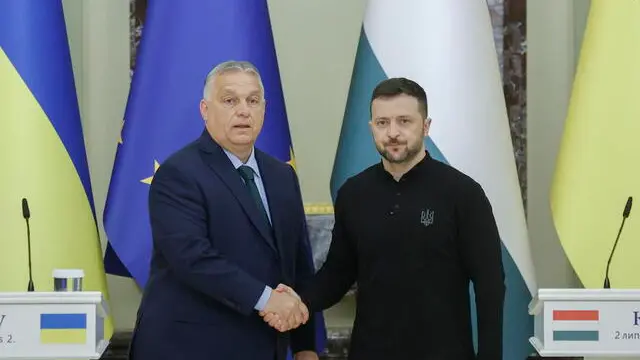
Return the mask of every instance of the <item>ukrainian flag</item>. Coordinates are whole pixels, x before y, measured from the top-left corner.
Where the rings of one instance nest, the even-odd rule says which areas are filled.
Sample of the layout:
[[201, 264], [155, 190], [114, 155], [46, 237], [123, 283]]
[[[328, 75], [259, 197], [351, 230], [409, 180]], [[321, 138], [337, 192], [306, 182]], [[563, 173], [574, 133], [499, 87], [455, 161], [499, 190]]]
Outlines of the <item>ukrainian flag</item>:
[[86, 343], [87, 337], [87, 315], [84, 313], [74, 313], [66, 314], [40, 314], [40, 342], [44, 344], [82, 344]]
[[640, 263], [636, 260], [640, 249], [640, 224], [638, 220], [640, 213], [637, 200], [640, 195], [640, 140], [640, 103], [637, 98], [640, 78], [640, 0], [592, 0], [582, 45], [550, 195], [552, 216], [559, 239], [574, 270], [585, 288], [602, 288], [608, 259], [622, 220], [623, 209], [629, 196], [635, 197], [636, 204], [625, 224], [610, 267], [610, 288], [640, 288]]
[[[28, 198], [31, 214], [32, 256], [35, 291], [49, 291], [53, 289], [52, 272], [53, 268], [77, 268], [85, 271], [84, 290], [101, 292], [108, 299], [106, 280], [97, 228], [87, 161], [61, 1], [17, 0], [2, 0], [0, 4], [0, 133], [2, 137], [0, 144], [0, 209], [2, 216], [0, 228], [0, 291], [26, 291], [28, 282], [28, 260], [25, 221], [22, 217], [21, 198]], [[104, 335], [109, 338], [112, 332], [111, 322], [107, 318]]]
[[[148, 191], [155, 172], [169, 155], [199, 137], [205, 126], [198, 110], [206, 75], [215, 65], [228, 60], [250, 61], [258, 68], [263, 82], [267, 104], [264, 126], [255, 146], [294, 167], [294, 156], [268, 9], [267, 0], [190, 0], [186, 1], [152, 1], [148, 3], [145, 22], [126, 110], [121, 138], [119, 142], [104, 214], [104, 223], [109, 242], [105, 262], [109, 273], [131, 276], [139, 286], [144, 287], [148, 279], [152, 247], [152, 241], [148, 210]], [[322, 315], [317, 313], [318, 347], [322, 350], [325, 340], [325, 330]]]

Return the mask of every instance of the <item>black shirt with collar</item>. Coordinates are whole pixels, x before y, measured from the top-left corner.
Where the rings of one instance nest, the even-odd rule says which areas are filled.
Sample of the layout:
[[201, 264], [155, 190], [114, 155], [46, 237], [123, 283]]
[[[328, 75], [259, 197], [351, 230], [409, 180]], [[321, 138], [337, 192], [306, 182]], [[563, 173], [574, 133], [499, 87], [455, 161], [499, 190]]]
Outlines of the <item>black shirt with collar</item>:
[[[357, 281], [356, 310], [349, 360], [403, 359], [430, 360], [502, 360], [502, 323], [505, 286], [501, 255], [501, 243], [491, 206], [481, 186], [468, 176], [448, 165], [433, 159], [428, 155], [397, 181], [378, 163], [346, 181], [339, 191], [335, 205], [335, 222], [332, 241], [326, 262], [316, 275], [313, 281], [299, 291], [311, 311], [325, 310], [337, 303], [353, 283]], [[477, 358], [473, 348], [470, 303], [476, 300], [479, 338]], [[476, 299], [470, 300], [469, 283], [474, 285]]]

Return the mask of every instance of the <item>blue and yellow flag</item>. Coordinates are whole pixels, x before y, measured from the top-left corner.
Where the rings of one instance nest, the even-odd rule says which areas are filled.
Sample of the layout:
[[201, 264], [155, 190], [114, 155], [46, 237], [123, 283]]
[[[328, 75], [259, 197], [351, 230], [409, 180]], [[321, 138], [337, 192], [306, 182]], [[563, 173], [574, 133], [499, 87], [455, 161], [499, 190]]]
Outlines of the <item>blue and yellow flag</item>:
[[40, 315], [40, 342], [44, 344], [83, 344], [87, 342], [87, 313], [44, 313]]
[[[293, 164], [293, 151], [267, 5], [265, 0], [192, 0], [183, 2], [169, 1], [149, 2], [134, 74], [108, 195], [104, 218], [105, 228], [111, 248], [106, 259], [108, 272], [119, 273], [118, 259], [141, 288], [147, 283], [152, 246], [152, 242], [148, 212], [148, 192], [154, 173], [169, 155], [200, 136], [204, 126], [199, 110], [205, 77], [215, 65], [228, 60], [243, 60], [252, 62], [259, 69], [264, 85], [267, 102], [265, 124], [255, 146], [283, 161]], [[324, 336], [324, 323], [320, 321], [319, 335]], [[324, 345], [323, 337], [320, 346]]]
[[640, 250], [640, 228], [638, 200], [640, 193], [640, 169], [638, 165], [640, 154], [640, 103], [638, 99], [638, 86], [640, 82], [640, 46], [640, 1], [626, 0], [618, 1], [592, 0], [585, 31], [551, 189], [550, 200], [553, 221], [561, 244], [574, 270], [585, 288], [603, 288], [610, 253], [620, 226], [628, 197], [635, 197], [635, 206], [625, 224], [609, 268], [610, 288], [636, 288], [640, 286], [638, 254]]
[[[25, 220], [22, 216], [21, 201], [25, 197], [29, 203], [33, 277], [36, 291], [49, 291], [53, 290], [52, 271], [57, 268], [83, 269], [85, 274], [84, 290], [99, 291], [108, 299], [106, 280], [97, 228], [86, 154], [62, 6], [61, 1], [8, 0], [0, 2], [0, 133], [2, 137], [0, 148], [0, 249], [0, 291], [26, 291], [28, 282], [28, 256]], [[111, 321], [107, 319], [105, 330], [106, 337], [110, 338], [112, 331]]]

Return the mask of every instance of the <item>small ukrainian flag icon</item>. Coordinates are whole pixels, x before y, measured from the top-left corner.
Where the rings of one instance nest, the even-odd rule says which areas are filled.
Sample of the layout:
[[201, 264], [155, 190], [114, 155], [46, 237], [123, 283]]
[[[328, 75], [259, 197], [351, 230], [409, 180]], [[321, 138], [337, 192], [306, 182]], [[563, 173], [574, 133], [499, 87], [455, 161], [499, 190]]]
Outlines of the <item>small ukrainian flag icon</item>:
[[74, 314], [40, 314], [40, 341], [44, 344], [82, 344], [86, 343], [87, 321], [87, 315], [84, 313], [78, 313]]

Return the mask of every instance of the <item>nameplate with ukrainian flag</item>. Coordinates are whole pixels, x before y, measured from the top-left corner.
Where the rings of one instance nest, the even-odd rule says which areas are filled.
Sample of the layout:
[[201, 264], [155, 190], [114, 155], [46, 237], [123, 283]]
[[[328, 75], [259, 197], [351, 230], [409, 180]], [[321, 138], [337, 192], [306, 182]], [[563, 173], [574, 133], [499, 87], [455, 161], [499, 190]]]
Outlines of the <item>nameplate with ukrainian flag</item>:
[[105, 337], [105, 325], [106, 307], [100, 292], [27, 292], [23, 293], [0, 293], [0, 359], [99, 359], [108, 345], [108, 341]]
[[43, 344], [84, 344], [87, 340], [87, 313], [45, 313], [40, 315], [40, 342]]
[[582, 357], [597, 356], [640, 356], [640, 290], [632, 289], [542, 289], [530, 305], [530, 312], [535, 318], [535, 335], [529, 340], [542, 357], [568, 356]]

